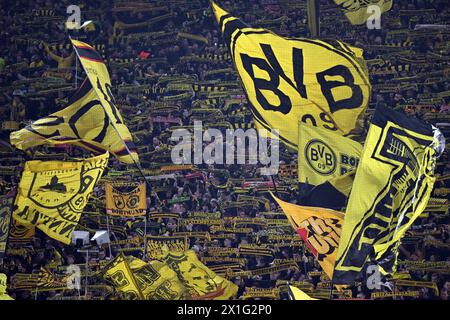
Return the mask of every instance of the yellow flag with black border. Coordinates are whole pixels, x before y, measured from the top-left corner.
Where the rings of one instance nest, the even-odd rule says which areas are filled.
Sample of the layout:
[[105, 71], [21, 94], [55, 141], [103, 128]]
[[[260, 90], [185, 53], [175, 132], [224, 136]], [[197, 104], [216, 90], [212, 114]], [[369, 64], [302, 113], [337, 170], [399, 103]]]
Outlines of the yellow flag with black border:
[[258, 128], [278, 129], [280, 141], [297, 150], [298, 138], [298, 122], [300, 121], [331, 130], [343, 135], [359, 130], [360, 120], [369, 101], [370, 87], [367, 68], [362, 57], [363, 50], [348, 45], [340, 41], [329, 41], [295, 38], [284, 38], [264, 29], [250, 27], [212, 2], [213, 9], [225, 42], [228, 46], [236, 69], [249, 100], [251, 110]]
[[[374, 12], [379, 12], [380, 14], [388, 11], [392, 8], [393, 0], [333, 0], [344, 12], [347, 18], [351, 24], [356, 25], [360, 25], [366, 23], [369, 18], [374, 15]], [[378, 9], [372, 10], [374, 9], [370, 7], [375, 5]]]
[[146, 214], [147, 205], [146, 200], [146, 184], [141, 182], [105, 182], [106, 202], [106, 213], [113, 216], [122, 216], [127, 217], [142, 216]]
[[396, 263], [400, 239], [426, 207], [435, 181], [434, 172], [437, 157], [443, 152], [445, 144], [444, 139], [438, 129], [415, 118], [410, 118], [403, 114], [384, 107], [379, 107], [373, 116], [359, 165], [357, 169], [345, 216], [333, 279], [333, 283], [351, 285], [362, 276], [363, 269], [370, 264], [377, 265], [382, 275], [392, 275], [396, 270]]
[[298, 166], [298, 174], [299, 182], [306, 183], [313, 185], [318, 185], [332, 178], [343, 175], [350, 171], [355, 170], [359, 162], [362, 149], [362, 144], [335, 133], [330, 130], [312, 126], [299, 122]]
[[74, 144], [98, 153], [110, 152], [122, 162], [130, 164], [139, 161], [136, 147], [133, 142], [132, 137], [115, 103], [111, 91], [110, 77], [106, 67], [101, 58], [94, 48], [85, 43], [73, 40], [73, 44], [81, 62], [88, 76], [77, 91], [71, 96], [65, 108], [46, 117], [40, 119], [20, 130], [10, 133], [11, 144], [22, 150], [45, 144], [55, 145], [60, 144]]
[[104, 154], [99, 156], [78, 161], [42, 161], [38, 160], [26, 162], [18, 190], [14, 205], [13, 217], [18, 223], [23, 225], [27, 228], [36, 227], [52, 238], [67, 244], [71, 244], [72, 233], [76, 227], [90, 195], [95, 185], [100, 178], [108, 162], [109, 153]]

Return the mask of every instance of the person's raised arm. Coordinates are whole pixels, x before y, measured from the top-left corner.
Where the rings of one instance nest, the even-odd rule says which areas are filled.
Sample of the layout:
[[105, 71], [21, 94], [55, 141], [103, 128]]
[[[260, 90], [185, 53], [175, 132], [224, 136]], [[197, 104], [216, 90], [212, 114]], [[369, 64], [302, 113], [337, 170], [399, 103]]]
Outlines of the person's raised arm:
[[48, 43], [43, 42], [45, 50], [49, 56], [49, 57], [55, 61], [59, 62], [62, 58], [63, 57], [58, 56], [52, 52], [48, 44]]

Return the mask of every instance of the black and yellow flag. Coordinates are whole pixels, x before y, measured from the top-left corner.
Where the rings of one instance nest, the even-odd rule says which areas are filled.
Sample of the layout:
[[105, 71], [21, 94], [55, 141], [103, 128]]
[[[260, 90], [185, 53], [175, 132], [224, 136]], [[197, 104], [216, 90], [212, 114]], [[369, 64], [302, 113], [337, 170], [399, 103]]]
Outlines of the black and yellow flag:
[[340, 212], [325, 208], [300, 206], [283, 201], [271, 194], [280, 206], [290, 222], [292, 226], [306, 244], [310, 251], [317, 260], [330, 279], [332, 278], [340, 236], [344, 215]]
[[391, 8], [394, 0], [333, 0], [340, 7], [341, 7], [351, 24], [358, 25], [366, 23], [369, 17], [374, 13], [370, 10], [370, 6], [377, 6], [381, 13], [388, 12]]
[[15, 202], [15, 206], [13, 214], [14, 219], [21, 224], [28, 228], [35, 226], [51, 237], [66, 244], [71, 244], [72, 233], [77, 225], [90, 194], [98, 180], [99, 180], [108, 161], [108, 153], [95, 157], [78, 161], [26, 161]]
[[125, 216], [129, 217], [138, 216], [142, 216], [146, 214], [147, 205], [146, 200], [146, 184], [139, 182], [105, 182], [106, 202], [106, 211], [109, 215], [116, 216]]
[[299, 121], [298, 167], [298, 172], [299, 182], [315, 185], [323, 183], [332, 178], [343, 175], [350, 171], [355, 170], [359, 162], [362, 149], [362, 145], [357, 142], [326, 129], [307, 125]]
[[425, 208], [429, 200], [435, 179], [433, 175], [436, 159], [443, 151], [445, 145], [439, 130], [414, 118], [410, 118], [401, 113], [383, 107], [377, 109], [372, 120], [355, 178], [345, 216], [333, 279], [334, 284], [353, 284], [361, 275], [362, 270], [369, 264], [378, 265], [381, 273], [385, 275], [394, 273], [396, 266], [397, 250], [403, 235]]
[[[138, 161], [136, 150], [132, 137], [113, 101], [109, 76], [105, 65], [92, 47], [86, 45], [88, 49], [77, 49], [80, 55], [80, 61], [85, 64], [85, 56], [90, 55], [98, 59], [94, 61], [89, 60], [88, 78], [84, 80], [79, 89], [69, 99], [67, 106], [61, 110], [36, 121], [22, 129], [11, 133], [10, 138], [11, 143], [19, 149], [24, 150], [43, 144], [74, 144], [99, 153], [104, 153], [105, 150], [116, 156], [121, 161], [127, 163], [133, 163], [133, 158]], [[91, 76], [92, 72], [98, 75], [95, 79]]]
[[278, 130], [280, 139], [296, 150], [298, 142], [298, 122], [300, 121], [337, 132], [341, 135], [347, 134], [359, 126], [360, 120], [369, 100], [370, 88], [368, 73], [362, 55], [362, 50], [348, 45], [340, 41], [326, 42], [328, 41], [297, 38], [293, 39], [281, 37], [265, 29], [252, 28], [219, 7], [212, 2], [213, 9], [224, 39], [228, 46], [237, 71], [249, 100], [252, 113], [259, 128]]
[[121, 295], [125, 300], [144, 300], [144, 296], [132, 272], [129, 264], [126, 258], [121, 253], [103, 269], [105, 270], [102, 271], [104, 279], [112, 283], [116, 289]]
[[126, 163], [131, 163], [139, 161], [136, 148], [133, 142], [131, 134], [126, 126], [118, 109], [115, 104], [114, 98], [112, 94], [112, 88], [109, 74], [106, 66], [101, 57], [93, 47], [86, 43], [71, 39], [72, 43], [84, 70], [103, 109], [105, 114], [105, 118], [108, 118], [110, 126], [108, 126], [110, 142], [113, 145], [109, 151], [113, 154], [120, 160]]
[[238, 287], [233, 283], [219, 276], [202, 263], [197, 257], [195, 252], [191, 250], [184, 252], [167, 252], [167, 253], [163, 260], [170, 268], [176, 272], [187, 288], [192, 299], [203, 300], [225, 300], [235, 298], [238, 290]]
[[135, 280], [143, 296], [147, 300], [178, 300], [187, 298], [187, 290], [181, 281], [178, 277], [176, 272], [171, 269], [168, 265], [160, 261], [154, 260], [148, 263], [132, 256], [126, 257]]
[[147, 244], [147, 254], [148, 258], [152, 259], [161, 260], [165, 256], [167, 251], [174, 252], [185, 252], [189, 247], [189, 242], [187, 236], [153, 236], [150, 235], [146, 236]]

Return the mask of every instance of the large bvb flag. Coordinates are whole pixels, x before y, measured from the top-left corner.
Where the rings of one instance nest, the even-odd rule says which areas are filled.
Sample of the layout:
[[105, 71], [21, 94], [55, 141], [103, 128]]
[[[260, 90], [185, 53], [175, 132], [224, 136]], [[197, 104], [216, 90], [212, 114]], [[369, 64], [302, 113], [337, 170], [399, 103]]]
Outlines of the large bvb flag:
[[433, 175], [436, 159], [442, 153], [444, 144], [442, 136], [439, 131], [431, 125], [387, 108], [377, 108], [371, 123], [356, 175], [345, 216], [333, 278], [334, 284], [352, 284], [360, 277], [363, 270], [369, 264], [377, 265], [383, 275], [391, 274], [395, 271], [397, 255], [401, 237], [425, 208], [430, 197], [435, 179]]
[[18, 149], [25, 150], [32, 147], [44, 144], [62, 144], [69, 143], [78, 145], [90, 150], [102, 153], [106, 150], [113, 154], [121, 161], [127, 163], [132, 163], [139, 160], [130, 133], [114, 103], [114, 99], [112, 95], [109, 75], [105, 65], [96, 51], [90, 45], [77, 41], [73, 41], [81, 62], [85, 69], [88, 76], [74, 95], [70, 97], [68, 105], [63, 109], [39, 120], [18, 131], [12, 132], [10, 136], [11, 144], [15, 145]]
[[340, 41], [326, 42], [326, 41], [298, 38], [294, 39], [281, 37], [265, 29], [252, 28], [222, 9], [212, 2], [213, 9], [239, 75], [250, 102], [250, 107], [258, 127], [278, 130], [280, 139], [295, 150], [298, 142], [298, 122], [301, 121], [345, 135], [357, 128], [360, 119], [369, 101], [370, 87], [367, 69], [362, 56], [362, 50], [348, 45]]
[[72, 239], [72, 233], [77, 225], [90, 194], [96, 183], [100, 178], [108, 162], [108, 152], [99, 156], [78, 161], [26, 161], [15, 202], [13, 216], [19, 223], [29, 228], [35, 226], [51, 237], [66, 244], [70, 244]]

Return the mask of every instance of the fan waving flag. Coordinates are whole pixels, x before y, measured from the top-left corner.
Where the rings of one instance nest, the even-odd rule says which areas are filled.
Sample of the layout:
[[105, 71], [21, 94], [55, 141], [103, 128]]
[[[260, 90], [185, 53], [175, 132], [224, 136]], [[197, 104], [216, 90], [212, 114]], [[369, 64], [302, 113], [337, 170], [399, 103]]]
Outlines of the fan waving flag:
[[442, 153], [445, 145], [440, 131], [431, 125], [388, 108], [379, 107], [373, 116], [359, 165], [357, 169], [345, 216], [333, 279], [334, 284], [352, 284], [360, 278], [365, 267], [370, 264], [377, 265], [383, 276], [395, 273], [399, 243], [401, 238], [426, 207], [435, 181], [434, 172], [437, 157]]
[[264, 29], [252, 28], [219, 7], [213, 1], [212, 6], [224, 39], [229, 48], [234, 63], [250, 103], [250, 107], [258, 128], [278, 129], [280, 140], [296, 150], [298, 142], [298, 121], [334, 131], [342, 136], [360, 130], [360, 120], [369, 100], [370, 87], [367, 69], [362, 56], [362, 50], [348, 45], [340, 41], [329, 42], [325, 41], [299, 38], [284, 38]]

